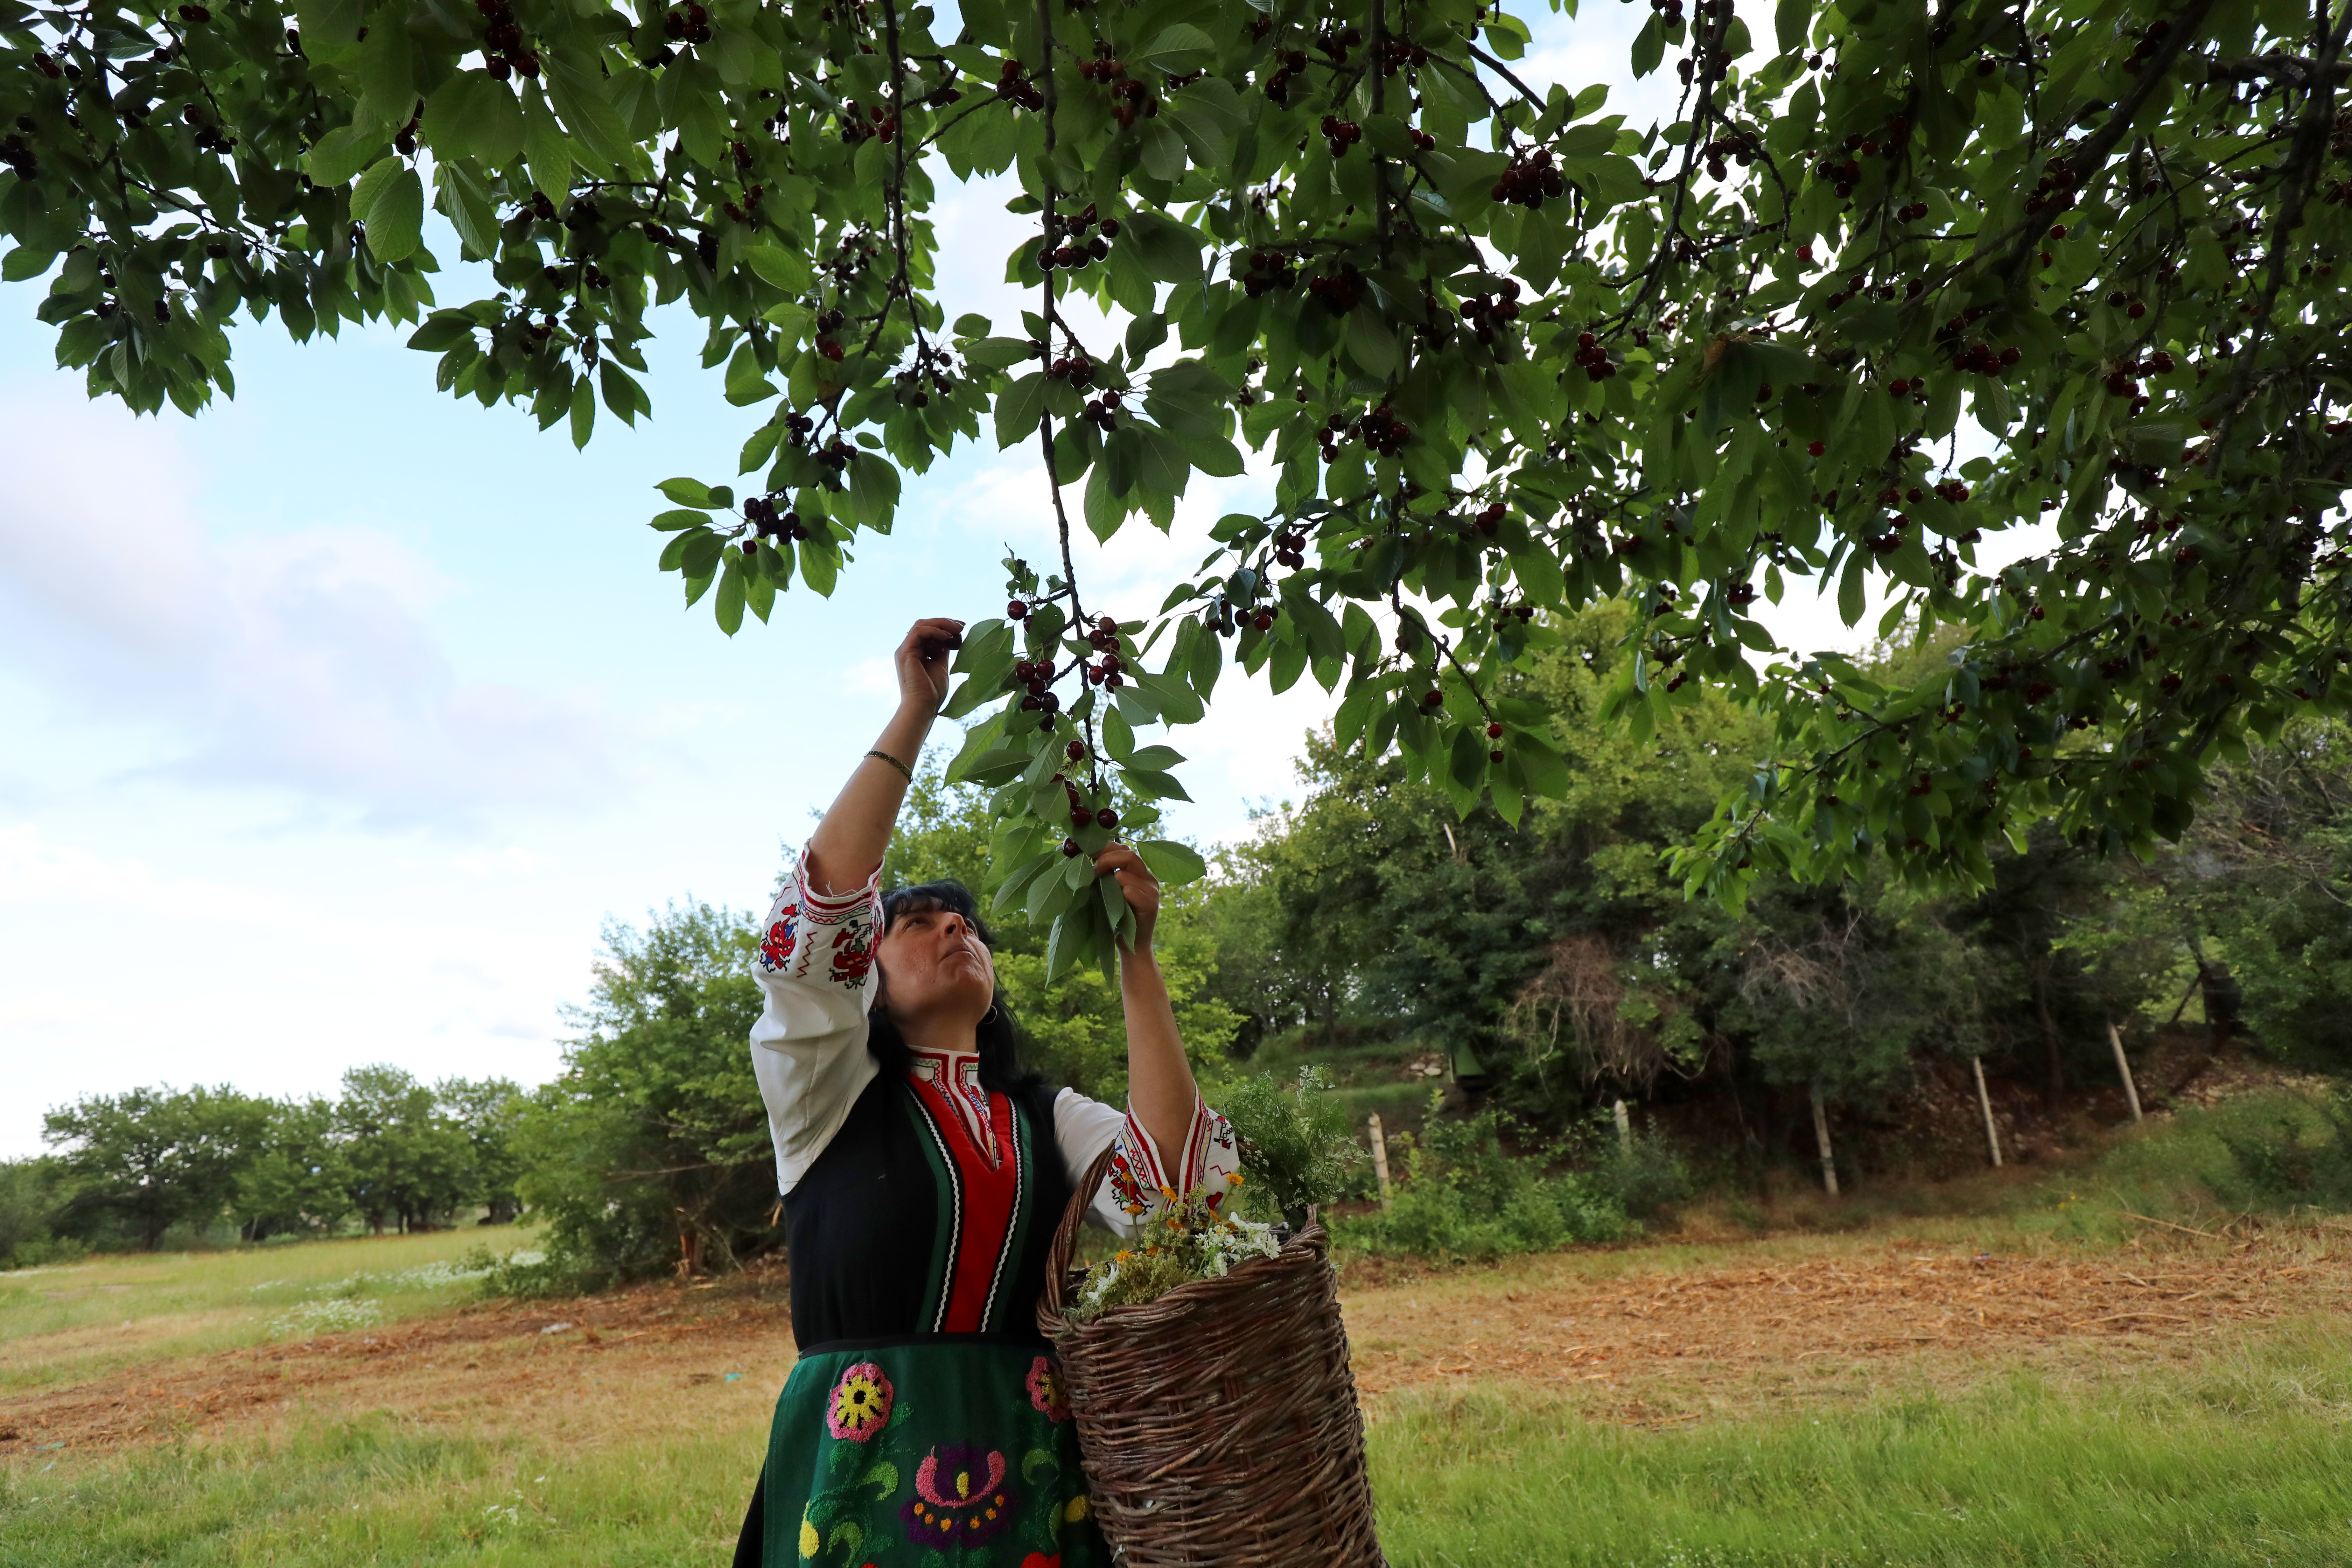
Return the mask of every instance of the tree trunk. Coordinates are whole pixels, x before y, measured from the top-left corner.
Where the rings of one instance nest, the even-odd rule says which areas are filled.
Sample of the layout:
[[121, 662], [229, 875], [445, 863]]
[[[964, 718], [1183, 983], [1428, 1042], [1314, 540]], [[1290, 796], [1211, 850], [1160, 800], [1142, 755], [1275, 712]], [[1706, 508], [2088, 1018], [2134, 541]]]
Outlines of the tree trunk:
[[2234, 1043], [2241, 1026], [2242, 990], [2225, 963], [2207, 958], [2200, 942], [2192, 939], [2190, 945], [2197, 967], [2208, 1025], [2210, 1048], [2216, 1056], [2225, 1053]]
[[2049, 1011], [2048, 986], [2051, 960], [2046, 954], [2032, 961], [2029, 966], [2038, 1019], [2044, 1038], [2046, 1064], [2045, 1100], [2053, 1108], [2063, 1097], [2064, 1087], [2062, 1039]]
[[1840, 1196], [1840, 1186], [1834, 1164], [1832, 1149], [1823, 1100], [1817, 1085], [1810, 1089], [1811, 1116], [1816, 1137], [1825, 1190], [1832, 1197]]

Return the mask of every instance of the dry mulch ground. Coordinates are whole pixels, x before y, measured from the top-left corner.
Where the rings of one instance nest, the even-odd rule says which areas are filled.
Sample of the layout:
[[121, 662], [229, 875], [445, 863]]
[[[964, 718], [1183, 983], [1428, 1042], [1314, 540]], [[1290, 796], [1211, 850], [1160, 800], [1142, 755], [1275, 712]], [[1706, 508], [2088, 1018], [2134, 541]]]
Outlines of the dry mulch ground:
[[[2284, 1316], [2343, 1308], [2352, 1279], [2352, 1238], [2306, 1232], [2262, 1235], [2231, 1247], [2192, 1238], [2095, 1254], [1973, 1255], [1900, 1240], [1874, 1247], [1824, 1242], [1811, 1257], [1780, 1249], [1767, 1263], [1601, 1273], [1590, 1258], [1559, 1257], [1345, 1292], [1359, 1384], [1367, 1395], [1489, 1379], [1593, 1391], [1627, 1420], [1675, 1419], [1756, 1398], [1847, 1395], [1898, 1365], [1930, 1377], [1979, 1375], [1994, 1362], [2062, 1369], [2212, 1349], [2224, 1331]], [[0, 1404], [0, 1458], [63, 1445], [79, 1450], [260, 1432], [296, 1418], [375, 1411], [489, 1436], [526, 1433], [577, 1445], [764, 1421], [792, 1361], [782, 1268], [700, 1288], [646, 1287], [612, 1297], [555, 1304], [486, 1305], [384, 1327], [169, 1362]]]
[[580, 1444], [667, 1428], [763, 1421], [793, 1359], [782, 1268], [706, 1288], [644, 1287], [610, 1297], [548, 1303], [482, 1305], [359, 1331], [165, 1362], [0, 1404], [0, 1458], [61, 1444], [81, 1449], [239, 1434], [308, 1416], [380, 1411], [491, 1436], [525, 1431]]
[[1845, 1394], [1856, 1374], [1882, 1379], [1895, 1363], [1932, 1381], [1982, 1373], [1991, 1363], [2062, 1372], [2148, 1355], [2189, 1356], [2237, 1326], [2345, 1307], [2352, 1282], [2352, 1246], [2301, 1233], [2264, 1236], [2232, 1246], [2137, 1247], [2118, 1251], [2001, 1257], [1928, 1248], [1906, 1241], [1766, 1265], [1631, 1273], [1607, 1279], [1544, 1277], [1545, 1270], [1473, 1297], [1444, 1278], [1351, 1296], [1347, 1315], [1360, 1386], [1367, 1394], [1485, 1379], [1628, 1391], [1671, 1404], [1746, 1402], [1759, 1393]]

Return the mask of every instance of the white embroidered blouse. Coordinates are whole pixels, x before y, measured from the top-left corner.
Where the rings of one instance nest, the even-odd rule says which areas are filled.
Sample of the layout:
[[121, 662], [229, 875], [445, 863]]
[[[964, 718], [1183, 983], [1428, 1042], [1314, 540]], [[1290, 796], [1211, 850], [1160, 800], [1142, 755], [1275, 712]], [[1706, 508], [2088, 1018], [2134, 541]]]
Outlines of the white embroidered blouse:
[[[871, 992], [867, 984], [882, 920], [877, 875], [849, 895], [828, 895], [809, 885], [805, 849], [767, 910], [756, 969], [766, 1004], [751, 1034], [751, 1057], [775, 1147], [780, 1194], [791, 1193], [845, 1123], [856, 1100], [881, 1069], [868, 1049]], [[1118, 1145], [1109, 1173], [1090, 1204], [1089, 1220], [1120, 1236], [1132, 1236], [1141, 1217], [1164, 1202], [1160, 1190], [1223, 1192], [1240, 1163], [1230, 1124], [1197, 1099], [1181, 1149], [1164, 1152], [1133, 1116], [1065, 1087], [1053, 1100], [1054, 1139], [1074, 1185], [1104, 1149]], [[915, 1069], [940, 1089], [983, 1150], [993, 1141], [975, 1053], [917, 1052]]]

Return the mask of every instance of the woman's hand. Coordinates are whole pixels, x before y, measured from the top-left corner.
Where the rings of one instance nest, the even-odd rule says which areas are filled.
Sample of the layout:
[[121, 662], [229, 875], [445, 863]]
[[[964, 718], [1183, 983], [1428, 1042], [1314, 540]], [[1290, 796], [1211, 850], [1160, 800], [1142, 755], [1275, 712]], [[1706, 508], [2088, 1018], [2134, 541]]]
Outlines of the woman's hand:
[[1093, 863], [1097, 877], [1112, 876], [1137, 920], [1134, 939], [1128, 950], [1132, 956], [1148, 957], [1160, 901], [1160, 883], [1138, 853], [1127, 846], [1113, 844], [1097, 856]]
[[961, 647], [963, 621], [936, 616], [917, 621], [893, 657], [900, 689], [901, 709], [919, 711], [927, 719], [938, 712], [949, 693], [950, 655]]

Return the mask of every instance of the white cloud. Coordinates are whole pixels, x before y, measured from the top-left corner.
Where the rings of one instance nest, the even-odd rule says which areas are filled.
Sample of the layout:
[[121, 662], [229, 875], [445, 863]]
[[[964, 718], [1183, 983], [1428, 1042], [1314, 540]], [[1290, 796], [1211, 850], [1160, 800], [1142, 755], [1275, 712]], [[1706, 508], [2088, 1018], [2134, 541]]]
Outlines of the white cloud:
[[502, 804], [576, 803], [610, 795], [618, 784], [610, 722], [587, 698], [459, 677], [440, 647], [429, 613], [450, 585], [406, 545], [374, 531], [322, 525], [293, 533], [220, 538], [194, 521], [187, 505], [196, 468], [177, 428], [140, 422], [111, 405], [68, 407], [20, 398], [0, 407], [25, 454], [0, 504], [0, 658], [51, 694], [68, 694], [83, 717], [163, 729], [172, 737], [144, 771], [190, 783], [289, 789], [310, 805], [356, 809], [373, 826], [471, 822], [483, 808]]

